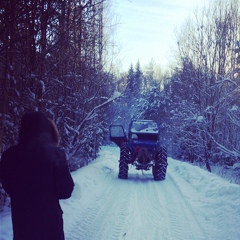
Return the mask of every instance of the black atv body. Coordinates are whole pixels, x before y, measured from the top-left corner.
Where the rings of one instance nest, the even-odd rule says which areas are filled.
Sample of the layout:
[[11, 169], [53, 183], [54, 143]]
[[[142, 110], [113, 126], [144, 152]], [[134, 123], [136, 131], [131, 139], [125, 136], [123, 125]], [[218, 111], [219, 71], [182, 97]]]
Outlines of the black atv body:
[[150, 120], [133, 120], [130, 122], [128, 135], [127, 136], [122, 125], [110, 125], [110, 140], [116, 143], [120, 148], [119, 172], [118, 177], [122, 179], [128, 179], [128, 164], [131, 164], [136, 167], [137, 170], [148, 170], [152, 169], [153, 176], [155, 180], [164, 180], [166, 176], [167, 165], [167, 153], [166, 148], [162, 147], [159, 140], [160, 132], [160, 128], [158, 123], [154, 121]]

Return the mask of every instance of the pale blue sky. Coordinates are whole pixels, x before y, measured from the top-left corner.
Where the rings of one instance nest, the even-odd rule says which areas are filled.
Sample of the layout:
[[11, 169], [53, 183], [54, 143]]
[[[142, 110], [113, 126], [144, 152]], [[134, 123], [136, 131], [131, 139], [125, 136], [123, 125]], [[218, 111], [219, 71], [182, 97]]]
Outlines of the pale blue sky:
[[131, 63], [135, 66], [139, 59], [141, 66], [148, 64], [153, 59], [158, 64], [165, 68], [171, 60], [173, 51], [176, 46], [176, 39], [175, 35], [176, 29], [179, 29], [188, 17], [190, 13], [193, 13], [197, 6], [201, 6], [205, 0], [130, 0], [112, 0], [113, 4], [113, 9], [121, 23], [117, 29], [117, 38], [122, 46], [119, 57], [122, 63], [124, 70], [129, 69]]

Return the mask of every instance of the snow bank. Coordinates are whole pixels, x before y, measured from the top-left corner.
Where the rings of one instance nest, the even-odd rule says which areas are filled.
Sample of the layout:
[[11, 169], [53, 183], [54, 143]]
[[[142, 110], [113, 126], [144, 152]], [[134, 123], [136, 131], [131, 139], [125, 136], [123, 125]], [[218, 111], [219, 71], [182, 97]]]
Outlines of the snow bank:
[[[203, 221], [206, 220], [205, 228], [208, 233], [209, 231], [209, 236], [215, 236], [208, 239], [220, 239], [227, 240], [225, 239], [233, 240], [240, 239], [240, 186], [237, 184], [233, 184], [226, 180], [214, 174], [204, 170], [196, 166], [193, 166], [188, 163], [176, 161], [177, 160], [170, 159], [170, 165], [176, 180], [179, 188], [184, 194], [187, 199], [192, 203], [192, 207], [196, 209], [197, 208], [201, 210], [198, 214], [200, 215]], [[189, 191], [191, 187], [193, 191]], [[190, 187], [186, 188], [187, 184]], [[185, 185], [185, 188], [181, 187]]]

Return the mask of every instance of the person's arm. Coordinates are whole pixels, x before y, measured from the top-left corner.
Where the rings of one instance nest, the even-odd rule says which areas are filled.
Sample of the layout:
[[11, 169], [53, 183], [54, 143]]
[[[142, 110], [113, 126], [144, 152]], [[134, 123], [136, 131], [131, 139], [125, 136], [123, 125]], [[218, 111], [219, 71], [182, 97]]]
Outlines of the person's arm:
[[58, 156], [55, 173], [56, 189], [56, 193], [58, 198], [61, 199], [65, 199], [70, 198], [74, 187], [74, 183], [72, 177], [68, 168], [66, 157], [64, 151], [59, 149]]
[[10, 161], [7, 156], [6, 150], [2, 155], [0, 163], [0, 181], [2, 184], [4, 190], [9, 194], [11, 194], [11, 192], [12, 186], [11, 188], [12, 182], [12, 177], [13, 177], [11, 173], [10, 172], [11, 170]]

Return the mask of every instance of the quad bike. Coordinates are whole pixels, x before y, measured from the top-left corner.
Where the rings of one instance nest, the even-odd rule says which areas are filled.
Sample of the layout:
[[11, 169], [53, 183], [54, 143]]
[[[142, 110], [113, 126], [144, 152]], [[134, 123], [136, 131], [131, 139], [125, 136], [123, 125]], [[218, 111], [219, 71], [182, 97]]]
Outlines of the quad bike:
[[127, 136], [122, 125], [111, 125], [109, 128], [110, 136], [110, 140], [116, 143], [120, 148], [119, 172], [118, 177], [121, 179], [128, 179], [128, 164], [131, 164], [136, 167], [137, 170], [149, 170], [152, 168], [153, 179], [157, 181], [164, 180], [166, 176], [166, 172], [168, 164], [167, 161], [167, 150], [160, 145], [159, 134], [160, 136], [160, 128], [158, 123], [154, 121], [150, 120], [132, 120], [129, 125], [129, 131]]

